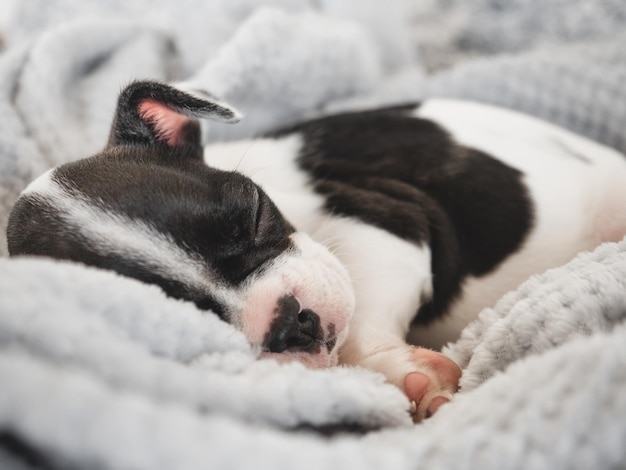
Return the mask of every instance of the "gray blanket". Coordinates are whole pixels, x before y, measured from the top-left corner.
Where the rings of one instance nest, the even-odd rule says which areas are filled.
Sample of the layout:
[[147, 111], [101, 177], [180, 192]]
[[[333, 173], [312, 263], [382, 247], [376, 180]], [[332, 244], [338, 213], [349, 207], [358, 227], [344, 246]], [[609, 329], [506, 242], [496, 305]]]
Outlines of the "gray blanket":
[[0, 56], [0, 463], [2, 469], [49, 468], [158, 469], [233, 468], [491, 469], [626, 468], [626, 242], [604, 245], [546, 273], [531, 278], [480, 315], [446, 351], [464, 368], [461, 393], [432, 418], [416, 426], [410, 423], [406, 398], [378, 375], [363, 369], [343, 367], [318, 371], [256, 359], [241, 333], [186, 303], [169, 299], [157, 288], [99, 270], [47, 259], [8, 259], [4, 229], [11, 205], [27, 183], [47, 168], [94, 153], [105, 143], [118, 91], [136, 77], [191, 82], [229, 101], [247, 114], [237, 126], [208, 124], [203, 130], [206, 141], [244, 137], [315, 115], [440, 96], [478, 100], [529, 112], [626, 152], [626, 54], [624, 48], [626, 13], [622, 0], [509, 0], [355, 1], [273, 0], [181, 0], [160, 4], [154, 1], [13, 0], [0, 9], [0, 29], [4, 50]]

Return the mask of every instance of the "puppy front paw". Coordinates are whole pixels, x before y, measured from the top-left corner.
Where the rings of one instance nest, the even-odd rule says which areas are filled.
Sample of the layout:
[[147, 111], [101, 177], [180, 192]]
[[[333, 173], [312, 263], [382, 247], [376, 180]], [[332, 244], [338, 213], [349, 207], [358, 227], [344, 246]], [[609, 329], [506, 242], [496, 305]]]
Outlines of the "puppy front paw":
[[440, 406], [450, 401], [458, 388], [461, 373], [461, 369], [455, 362], [443, 355], [432, 350], [421, 348], [411, 348], [410, 357], [412, 364], [411, 371], [403, 376], [401, 387], [411, 403], [410, 411], [414, 421], [418, 422], [433, 415], [438, 410]]
[[[346, 348], [342, 350], [341, 362], [347, 364], [358, 365], [383, 374], [388, 382], [396, 386], [405, 393], [410, 403], [410, 412], [415, 423], [433, 415], [444, 404], [450, 401], [458, 389], [462, 369], [453, 361], [440, 353], [428, 349], [415, 347], [396, 341], [392, 341], [386, 336], [387, 341], [355, 342], [351, 344], [361, 347]], [[364, 349], [363, 342], [369, 347]]]

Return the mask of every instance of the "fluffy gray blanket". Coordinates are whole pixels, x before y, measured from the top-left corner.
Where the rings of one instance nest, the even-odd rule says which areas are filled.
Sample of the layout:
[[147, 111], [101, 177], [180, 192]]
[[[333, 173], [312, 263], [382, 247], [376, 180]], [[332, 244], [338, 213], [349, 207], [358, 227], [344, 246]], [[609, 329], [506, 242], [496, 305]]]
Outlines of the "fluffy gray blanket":
[[257, 360], [240, 332], [188, 304], [166, 298], [158, 288], [83, 266], [49, 260], [7, 258], [5, 227], [10, 207], [25, 184], [50, 167], [97, 152], [106, 139], [117, 94], [123, 85], [136, 78], [192, 82], [233, 103], [247, 114], [240, 126], [208, 125], [204, 130], [206, 141], [244, 137], [314, 115], [437, 96], [479, 100], [529, 112], [626, 152], [626, 60], [624, 28], [626, 13], [622, 0], [569, 0], [433, 0], [421, 3], [397, 0], [265, 0], [180, 0], [161, 4], [150, 0], [13, 0], [0, 8], [0, 25], [4, 49], [0, 57], [0, 399], [0, 469], [50, 468], [157, 469], [234, 468], [489, 469], [626, 468], [626, 243], [608, 244], [528, 281], [480, 316], [447, 351], [463, 368], [462, 389], [456, 399], [423, 424], [411, 425], [404, 396], [375, 373], [351, 367], [312, 371], [298, 364], [283, 365]]

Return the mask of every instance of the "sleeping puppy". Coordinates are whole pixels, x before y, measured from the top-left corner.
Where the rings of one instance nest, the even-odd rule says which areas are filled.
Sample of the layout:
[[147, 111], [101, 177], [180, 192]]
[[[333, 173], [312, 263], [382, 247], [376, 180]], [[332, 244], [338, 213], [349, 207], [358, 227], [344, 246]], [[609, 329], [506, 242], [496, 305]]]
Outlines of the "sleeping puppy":
[[437, 100], [421, 104], [330, 116], [304, 123], [251, 140], [201, 147], [198, 118], [235, 122], [239, 116], [235, 110], [209, 96], [153, 82], [135, 82], [122, 91], [107, 146], [100, 154], [53, 169], [27, 186], [15, 205], [7, 228], [10, 255], [40, 255], [83, 262], [160, 286], [169, 296], [190, 301], [241, 329], [261, 356], [284, 361], [298, 360], [315, 369], [349, 363], [378, 371], [407, 394], [415, 421], [432, 415], [457, 389], [461, 371], [453, 361], [432, 350], [453, 339], [476, 314], [532, 274], [563, 263], [580, 251], [590, 249], [605, 241], [621, 239], [626, 231], [626, 160], [621, 154], [543, 122], [508, 111], [471, 103]]

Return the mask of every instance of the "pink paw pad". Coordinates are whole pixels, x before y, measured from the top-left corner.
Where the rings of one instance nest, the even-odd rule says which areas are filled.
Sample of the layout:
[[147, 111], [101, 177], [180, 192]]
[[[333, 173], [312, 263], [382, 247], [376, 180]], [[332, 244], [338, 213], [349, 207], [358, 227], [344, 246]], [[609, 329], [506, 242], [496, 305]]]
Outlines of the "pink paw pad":
[[436, 352], [416, 347], [413, 353], [415, 363], [422, 367], [431, 374], [434, 380], [426, 374], [421, 372], [412, 372], [407, 374], [404, 379], [404, 391], [411, 403], [411, 413], [415, 422], [431, 416], [444, 404], [450, 401], [450, 396], [458, 390], [458, 385], [461, 375], [461, 369], [454, 361]]

